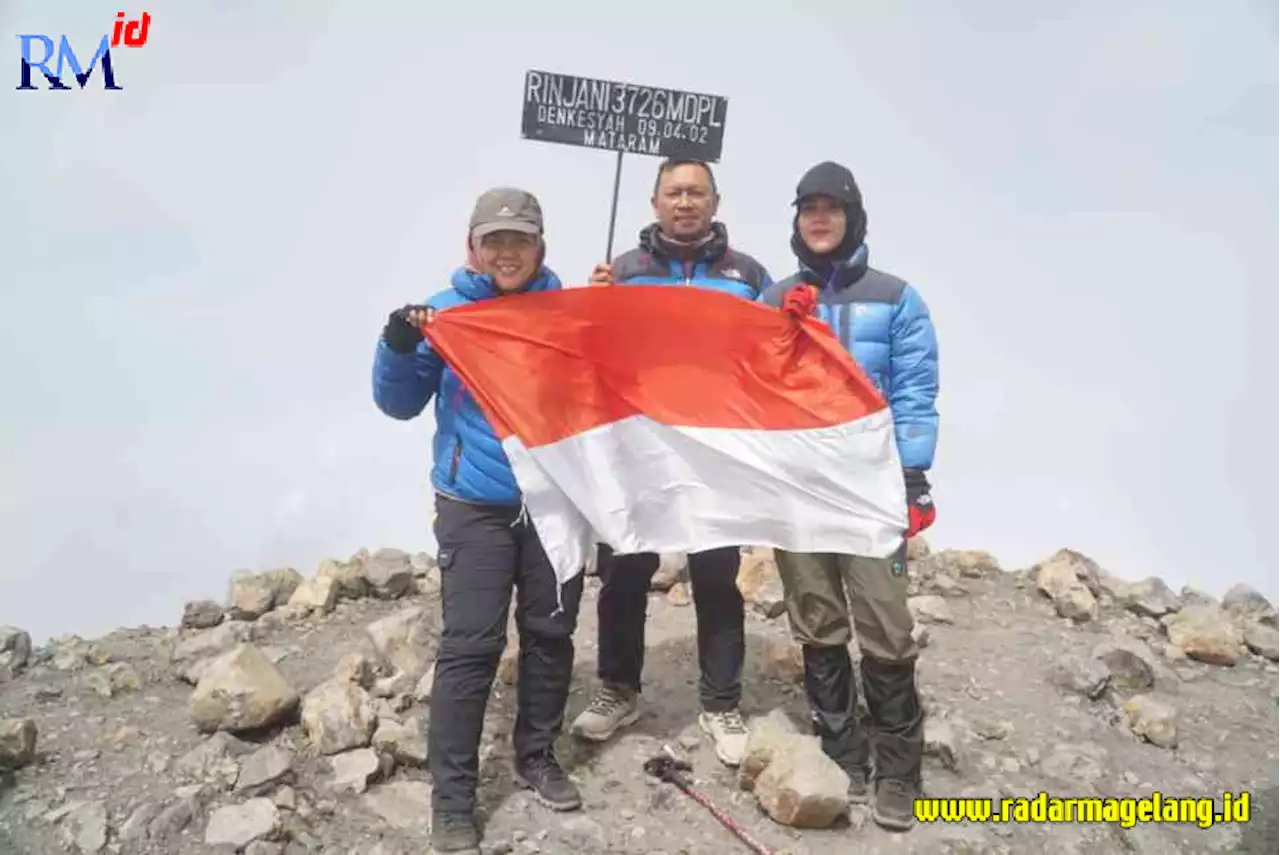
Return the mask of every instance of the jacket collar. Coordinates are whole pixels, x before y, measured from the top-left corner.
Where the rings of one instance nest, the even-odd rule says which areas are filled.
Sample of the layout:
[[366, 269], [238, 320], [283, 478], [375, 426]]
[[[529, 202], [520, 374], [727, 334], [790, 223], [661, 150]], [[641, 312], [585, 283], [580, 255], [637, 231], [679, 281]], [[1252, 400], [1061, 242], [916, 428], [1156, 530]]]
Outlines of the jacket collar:
[[834, 261], [820, 270], [806, 263], [801, 260], [799, 274], [801, 279], [820, 288], [828, 288], [838, 291], [855, 283], [865, 275], [869, 262], [869, 251], [866, 243], [861, 243], [848, 260]]
[[[451, 285], [461, 296], [470, 301], [478, 301], [498, 297], [501, 293], [494, 283], [492, 277], [481, 274], [464, 266], [456, 269], [451, 276]], [[528, 293], [555, 290], [559, 290], [562, 286], [556, 274], [544, 265], [539, 270], [531, 281], [520, 291], [513, 293]]]
[[717, 261], [725, 255], [728, 249], [727, 229], [721, 222], [712, 222], [710, 236], [699, 245], [690, 247], [690, 254], [688, 258], [681, 258], [676, 251], [676, 247], [668, 243], [661, 234], [659, 225], [654, 222], [640, 231], [640, 248], [652, 257], [663, 261], [684, 260], [701, 263]]

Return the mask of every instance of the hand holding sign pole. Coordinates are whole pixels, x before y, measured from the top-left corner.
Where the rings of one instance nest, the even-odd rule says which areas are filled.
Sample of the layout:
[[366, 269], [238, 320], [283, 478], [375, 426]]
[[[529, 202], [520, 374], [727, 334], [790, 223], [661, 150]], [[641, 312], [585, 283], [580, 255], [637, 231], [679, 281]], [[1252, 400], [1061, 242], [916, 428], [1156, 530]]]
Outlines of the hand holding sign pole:
[[521, 135], [527, 139], [616, 151], [616, 165], [605, 261], [611, 261], [623, 157], [624, 153], [632, 153], [663, 157], [680, 157], [711, 162], [720, 160], [728, 100], [720, 96], [530, 70], [525, 77]]

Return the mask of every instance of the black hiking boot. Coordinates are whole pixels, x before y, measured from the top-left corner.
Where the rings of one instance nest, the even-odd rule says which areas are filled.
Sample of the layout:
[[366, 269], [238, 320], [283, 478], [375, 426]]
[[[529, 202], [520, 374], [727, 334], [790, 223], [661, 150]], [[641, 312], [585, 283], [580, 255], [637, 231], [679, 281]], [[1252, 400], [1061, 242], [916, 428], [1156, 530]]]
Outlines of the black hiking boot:
[[908, 831], [913, 827], [915, 820], [914, 803], [919, 794], [917, 787], [908, 782], [898, 779], [882, 779], [876, 781], [874, 803], [872, 809], [872, 817], [880, 827], [893, 831]]
[[848, 796], [851, 803], [864, 805], [869, 800], [868, 773], [869, 749], [865, 728], [859, 722], [852, 662], [846, 647], [828, 647], [804, 646], [803, 651], [806, 693], [811, 711], [814, 734], [819, 736], [823, 752], [846, 772], [850, 781]]
[[581, 807], [581, 797], [577, 788], [562, 768], [552, 753], [549, 751], [517, 764], [514, 775], [516, 782], [522, 787], [532, 790], [536, 799], [545, 806], [557, 811], [571, 811]]
[[433, 855], [481, 855], [480, 836], [473, 817], [470, 813], [437, 811], [433, 815], [431, 827], [431, 842]]
[[914, 802], [921, 790], [924, 715], [915, 683], [915, 661], [895, 662], [879, 661], [863, 655], [862, 674], [874, 736], [876, 779], [872, 817], [879, 825], [889, 830], [908, 831], [914, 824]]

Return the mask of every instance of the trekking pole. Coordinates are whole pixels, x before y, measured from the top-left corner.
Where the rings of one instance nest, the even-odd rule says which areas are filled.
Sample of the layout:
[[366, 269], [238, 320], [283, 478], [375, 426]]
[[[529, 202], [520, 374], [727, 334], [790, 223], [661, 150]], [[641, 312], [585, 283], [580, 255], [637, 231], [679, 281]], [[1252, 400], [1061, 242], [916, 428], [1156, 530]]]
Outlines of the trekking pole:
[[723, 825], [757, 855], [776, 855], [775, 851], [754, 840], [726, 814], [695, 789], [687, 777], [681, 773], [692, 770], [691, 764], [674, 756], [669, 749], [664, 749], [664, 753], [659, 754], [644, 762], [645, 772], [665, 782], [671, 783], [706, 809]]

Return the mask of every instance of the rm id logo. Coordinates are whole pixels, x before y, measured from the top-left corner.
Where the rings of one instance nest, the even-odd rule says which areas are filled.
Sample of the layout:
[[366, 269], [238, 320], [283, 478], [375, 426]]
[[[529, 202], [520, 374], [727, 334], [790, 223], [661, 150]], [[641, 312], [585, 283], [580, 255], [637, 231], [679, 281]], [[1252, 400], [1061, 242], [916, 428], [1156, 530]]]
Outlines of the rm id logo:
[[[111, 35], [104, 34], [87, 66], [82, 65], [66, 34], [59, 35], [56, 46], [53, 38], [44, 34], [18, 34], [21, 54], [21, 69], [18, 90], [37, 90], [41, 88], [33, 83], [33, 69], [38, 69], [48, 83], [47, 90], [71, 90], [63, 80], [64, 69], [69, 68], [80, 88], [84, 89], [95, 69], [100, 64], [104, 90], [119, 91], [123, 89], [116, 81], [111, 49], [120, 47], [139, 48], [146, 44], [149, 36], [150, 14], [145, 12], [136, 20], [125, 20], [125, 12], [118, 12]], [[50, 70], [49, 64], [56, 59], [55, 70]]]

